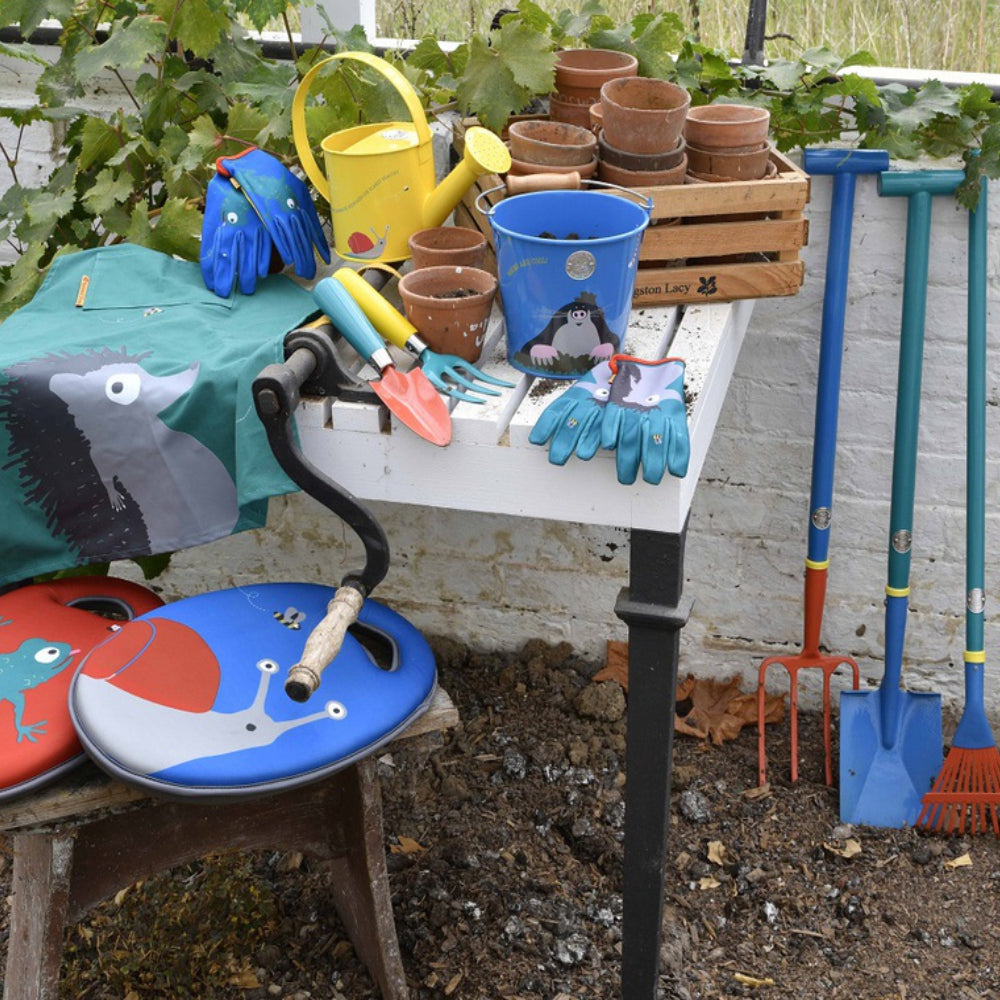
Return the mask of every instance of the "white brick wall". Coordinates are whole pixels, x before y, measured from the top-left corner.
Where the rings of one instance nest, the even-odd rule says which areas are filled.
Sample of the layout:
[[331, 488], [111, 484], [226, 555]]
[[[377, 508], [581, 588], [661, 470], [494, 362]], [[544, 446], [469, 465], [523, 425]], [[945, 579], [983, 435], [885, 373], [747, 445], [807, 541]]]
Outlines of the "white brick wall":
[[[799, 649], [816, 367], [831, 184], [827, 178], [813, 178], [806, 285], [796, 297], [758, 302], [692, 513], [686, 564], [687, 591], [696, 602], [683, 638], [684, 670], [721, 676], [741, 672], [752, 690], [762, 656]], [[532, 636], [569, 640], [587, 654], [600, 655], [605, 639], [625, 636], [611, 609], [628, 572], [627, 536], [624, 532], [471, 514], [450, 514], [399, 505], [373, 505], [392, 542], [393, 564], [378, 594], [429, 632], [451, 632], [482, 648], [516, 648]], [[829, 581], [822, 643], [832, 651], [859, 658], [864, 676], [876, 683], [881, 674], [889, 490], [906, 203], [902, 198], [879, 199], [874, 179], [860, 178], [857, 191]], [[965, 215], [947, 198], [935, 201], [909, 618], [903, 683], [912, 689], [941, 691], [952, 708], [961, 706], [964, 613]], [[344, 546], [350, 534], [307, 496], [275, 501], [269, 528], [180, 554], [162, 582], [173, 596], [250, 578], [298, 578], [334, 582], [351, 559]], [[991, 197], [987, 591], [987, 662], [1000, 660], [1000, 539], [997, 405], [1000, 334], [1000, 194]], [[33, 136], [19, 169], [42, 171], [52, 156], [48, 138]], [[1000, 671], [990, 668], [986, 692], [992, 714], [1000, 718]], [[0, 101], [29, 97], [3, 64]], [[805, 703], [817, 703], [818, 679], [805, 672]], [[788, 688], [784, 675], [775, 670], [770, 682], [777, 691]]]

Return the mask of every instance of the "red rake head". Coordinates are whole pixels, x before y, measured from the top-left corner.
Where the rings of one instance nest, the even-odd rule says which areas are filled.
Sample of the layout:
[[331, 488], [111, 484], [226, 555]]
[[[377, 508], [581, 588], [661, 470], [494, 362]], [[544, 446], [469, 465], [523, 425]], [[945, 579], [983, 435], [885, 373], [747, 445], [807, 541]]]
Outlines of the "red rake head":
[[995, 745], [985, 748], [971, 749], [954, 747], [950, 750], [932, 790], [922, 798], [923, 807], [916, 826], [932, 831], [958, 835], [986, 833], [991, 826], [995, 836], [1000, 836], [1000, 752]]

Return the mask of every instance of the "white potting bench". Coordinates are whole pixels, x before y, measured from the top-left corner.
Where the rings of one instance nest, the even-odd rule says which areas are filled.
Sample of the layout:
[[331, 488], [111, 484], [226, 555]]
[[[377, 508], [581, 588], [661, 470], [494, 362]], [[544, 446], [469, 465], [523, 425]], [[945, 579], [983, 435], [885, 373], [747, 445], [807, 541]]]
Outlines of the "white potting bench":
[[622, 994], [628, 1000], [656, 1000], [674, 723], [674, 699], [681, 629], [687, 621], [692, 598], [682, 596], [686, 527], [691, 504], [753, 309], [752, 301], [677, 307], [647, 307], [632, 311], [624, 351], [647, 358], [674, 355], [685, 359], [692, 454], [686, 478], [665, 477], [661, 484], [619, 485], [612, 452], [600, 453], [587, 463], [573, 457], [562, 468], [548, 463], [546, 449], [529, 443], [528, 434], [545, 406], [572, 383], [524, 376], [506, 363], [500, 311], [495, 311], [480, 368], [516, 384], [485, 405], [458, 403], [452, 408], [453, 438], [449, 447], [437, 448], [401, 425], [377, 401], [353, 402], [327, 398], [304, 400], [296, 417], [305, 456], [358, 498], [429, 506], [441, 511], [460, 510], [629, 528], [630, 532], [630, 576], [616, 603], [615, 612], [627, 624], [629, 637], [629, 689], [627, 722]]

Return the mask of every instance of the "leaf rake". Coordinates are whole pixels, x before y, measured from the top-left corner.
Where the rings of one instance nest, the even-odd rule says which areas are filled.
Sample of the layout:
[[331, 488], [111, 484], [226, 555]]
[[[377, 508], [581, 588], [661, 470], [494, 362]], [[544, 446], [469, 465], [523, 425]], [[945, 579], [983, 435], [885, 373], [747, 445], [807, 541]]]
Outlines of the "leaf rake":
[[985, 711], [983, 698], [985, 658], [984, 642], [985, 512], [986, 344], [987, 186], [982, 179], [978, 204], [969, 217], [967, 449], [967, 524], [965, 694], [965, 706], [944, 764], [930, 792], [924, 795], [917, 826], [946, 834], [985, 833], [989, 827], [1000, 837], [1000, 756]]

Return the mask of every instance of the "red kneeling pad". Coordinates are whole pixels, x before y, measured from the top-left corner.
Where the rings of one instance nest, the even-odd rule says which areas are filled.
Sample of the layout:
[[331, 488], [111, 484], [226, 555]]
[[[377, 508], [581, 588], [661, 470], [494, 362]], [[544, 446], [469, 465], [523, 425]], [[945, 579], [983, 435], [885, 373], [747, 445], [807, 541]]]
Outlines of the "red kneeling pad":
[[48, 781], [85, 758], [69, 714], [68, 694], [72, 677], [87, 652], [119, 630], [122, 623], [163, 605], [161, 599], [144, 587], [124, 580], [102, 577], [76, 577], [23, 586], [0, 596], [0, 801]]

